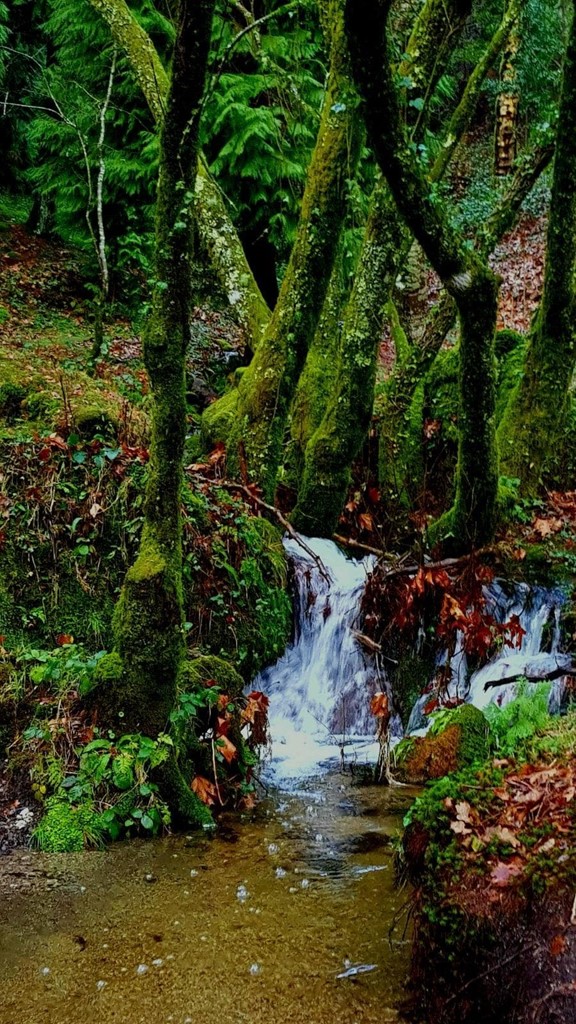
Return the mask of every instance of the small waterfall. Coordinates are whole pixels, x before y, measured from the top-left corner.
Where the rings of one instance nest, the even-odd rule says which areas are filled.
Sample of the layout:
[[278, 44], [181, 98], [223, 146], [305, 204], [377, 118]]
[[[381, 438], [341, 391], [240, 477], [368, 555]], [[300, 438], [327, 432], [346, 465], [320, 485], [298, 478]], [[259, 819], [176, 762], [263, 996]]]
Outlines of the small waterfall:
[[[391, 690], [379, 663], [365, 653], [353, 634], [359, 624], [360, 604], [367, 577], [376, 561], [372, 556], [360, 561], [347, 558], [333, 542], [323, 539], [305, 539], [305, 543], [324, 567], [322, 572], [315, 558], [293, 539], [283, 541], [294, 571], [295, 637], [282, 657], [254, 680], [252, 686], [270, 697], [270, 728], [273, 774], [284, 781], [314, 775], [321, 764], [327, 766], [344, 757], [347, 764], [359, 758], [375, 762], [378, 754], [375, 739], [376, 723], [369, 710], [370, 697], [379, 690]], [[513, 680], [525, 675], [530, 681], [548, 677], [575, 666], [571, 656], [560, 652], [560, 614], [565, 598], [561, 591], [495, 580], [484, 588], [486, 611], [502, 624], [517, 616], [524, 633], [520, 650], [503, 645], [488, 663], [472, 671], [460, 636], [450, 663], [451, 677], [447, 695], [470, 702], [481, 709], [493, 701], [503, 705], [513, 698], [517, 690]], [[428, 691], [415, 703], [406, 732], [424, 732], [430, 722], [423, 710], [431, 698]], [[551, 710], [559, 710], [564, 682], [560, 677], [553, 682], [550, 700]], [[396, 715], [392, 722], [392, 736], [401, 736], [401, 726]], [[446, 663], [446, 652], [438, 658], [438, 666]]]
[[293, 641], [276, 664], [263, 671], [252, 685], [270, 696], [270, 733], [272, 741], [272, 766], [276, 775], [284, 779], [313, 773], [320, 762], [340, 757], [344, 748], [347, 761], [375, 737], [375, 721], [369, 710], [370, 696], [384, 685], [372, 660], [367, 658], [354, 638], [353, 632], [358, 620], [361, 596], [374, 560], [371, 556], [361, 561], [348, 559], [332, 541], [321, 539], [304, 539], [307, 545], [320, 560], [326, 571], [327, 580], [312, 557], [293, 540], [285, 540], [285, 548], [293, 566], [295, 582], [295, 633]]
[[[521, 583], [508, 584], [500, 580], [495, 580], [483, 589], [487, 611], [498, 623], [504, 623], [517, 615], [524, 633], [520, 649], [504, 645], [488, 662], [476, 670], [471, 671], [460, 634], [451, 662], [451, 681], [448, 688], [448, 696], [460, 698], [482, 709], [492, 702], [504, 705], [514, 698], [517, 688], [512, 680], [525, 677], [532, 681], [548, 678], [555, 672], [570, 668], [574, 662], [571, 656], [559, 652], [560, 638], [560, 614], [565, 598], [560, 590], [550, 590]], [[428, 724], [422, 709], [430, 698], [428, 693], [417, 701], [407, 727], [408, 732], [424, 730]], [[559, 679], [553, 683], [550, 700], [551, 710], [557, 710], [561, 700], [563, 681]], [[438, 665], [445, 664], [446, 653], [439, 657]]]

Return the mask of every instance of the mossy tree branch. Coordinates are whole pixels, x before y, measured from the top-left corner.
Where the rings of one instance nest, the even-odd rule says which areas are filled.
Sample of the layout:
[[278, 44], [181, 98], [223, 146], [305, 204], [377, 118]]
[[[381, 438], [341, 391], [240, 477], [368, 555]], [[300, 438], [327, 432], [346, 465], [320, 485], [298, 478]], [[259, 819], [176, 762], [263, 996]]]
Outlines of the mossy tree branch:
[[491, 538], [495, 525], [498, 472], [494, 425], [495, 379], [493, 346], [498, 288], [496, 280], [485, 262], [467, 248], [463, 238], [452, 228], [417, 163], [403, 129], [398, 100], [389, 65], [387, 32], [390, 0], [346, 0], [345, 16], [354, 75], [363, 100], [368, 135], [377, 159], [401, 214], [457, 305], [461, 329], [460, 392], [460, 434], [455, 503], [445, 527], [452, 537], [454, 546], [464, 548], [484, 543]]
[[403, 229], [388, 189], [376, 186], [369, 219], [351, 296], [345, 308], [337, 378], [326, 413], [306, 448], [304, 471], [292, 520], [296, 529], [308, 535], [332, 535], [341, 512], [351, 477], [350, 467], [366, 436], [372, 413], [378, 346], [386, 304], [396, 271], [397, 255], [402, 246]]
[[[304, 469], [293, 520], [302, 532], [331, 536], [336, 526], [351, 478], [351, 467], [361, 448], [372, 416], [377, 357], [388, 299], [406, 244], [406, 231], [385, 180], [380, 180], [374, 188], [361, 252], [351, 295], [343, 313], [337, 372], [322, 420], [310, 439], [305, 452]], [[443, 67], [436, 56], [445, 50], [448, 38], [453, 45], [466, 20], [466, 5], [454, 0], [440, 4], [436, 0], [426, 0], [412, 33], [408, 48], [411, 61], [428, 80], [428, 96], [432, 93]]]
[[[195, 184], [198, 228], [202, 250], [207, 254], [217, 279], [232, 308], [237, 321], [244, 330], [249, 344], [254, 348], [259, 341], [270, 316], [270, 312], [260, 292], [248, 263], [241, 243], [227, 211], [224, 198], [201, 156], [197, 158], [198, 172]], [[138, 22], [125, 0], [88, 0], [108, 24], [112, 37], [118, 46], [127, 56], [130, 66], [157, 125], [161, 126], [166, 108], [169, 85], [169, 77], [150, 38]]]

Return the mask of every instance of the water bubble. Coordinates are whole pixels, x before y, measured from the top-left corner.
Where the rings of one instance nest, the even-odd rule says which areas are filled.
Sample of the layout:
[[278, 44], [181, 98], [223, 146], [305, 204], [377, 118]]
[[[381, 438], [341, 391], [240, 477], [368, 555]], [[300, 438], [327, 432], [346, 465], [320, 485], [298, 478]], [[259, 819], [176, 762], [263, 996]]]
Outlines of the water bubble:
[[279, 851], [279, 846], [275, 843], [270, 843], [268, 846], [268, 852], [270, 855], [274, 855], [278, 853]]
[[237, 899], [241, 902], [245, 902], [249, 897], [249, 893], [245, 885], [240, 884], [237, 889], [236, 893]]
[[281, 867], [277, 867], [275, 871], [275, 876], [280, 879], [285, 877], [287, 873], [286, 870]]
[[157, 881], [157, 877], [151, 873], [147, 873], [144, 877], [144, 881], [148, 883], [154, 883]]
[[96, 986], [97, 991], [101, 991], [106, 987], [107, 983], [105, 980], [101, 980], [97, 981]]
[[163, 962], [162, 958], [157, 958], [152, 961], [152, 966], [157, 967], [158, 967], [162, 966]]
[[324, 841], [324, 837], [321, 833], [317, 833], [315, 836], [315, 841], [319, 843], [323, 842]]
[[81, 887], [80, 885], [80, 893], [85, 893], [86, 891], [86, 887], [82, 885]]
[[46, 976], [50, 975], [50, 968], [48, 967], [42, 967], [40, 971], [41, 975]]
[[306, 878], [303, 878], [300, 884], [302, 889], [308, 889], [310, 885], [310, 881]]
[[257, 963], [253, 963], [250, 967], [250, 974], [252, 975], [256, 975], [260, 974], [261, 970], [261, 965]]
[[137, 966], [136, 970], [136, 974], [139, 976], [143, 976], [147, 973], [149, 969], [148, 965], [142, 963]]
[[197, 869], [191, 869], [190, 872], [190, 877], [195, 878], [193, 877], [197, 877], [199, 873]]

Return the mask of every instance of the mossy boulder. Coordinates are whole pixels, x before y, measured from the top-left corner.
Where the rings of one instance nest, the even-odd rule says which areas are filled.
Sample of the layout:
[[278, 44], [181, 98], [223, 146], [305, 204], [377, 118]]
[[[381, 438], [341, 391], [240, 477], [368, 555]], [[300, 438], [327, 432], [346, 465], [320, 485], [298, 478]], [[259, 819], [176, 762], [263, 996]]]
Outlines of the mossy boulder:
[[547, 756], [524, 762], [488, 762], [427, 786], [408, 813], [399, 861], [412, 883], [411, 912], [414, 923], [411, 974], [411, 993], [416, 1019], [436, 1024], [573, 1024], [576, 959], [576, 932], [571, 924], [576, 878], [574, 851], [574, 815], [564, 797], [574, 780], [572, 724], [550, 727], [546, 737]]
[[442, 716], [441, 723], [437, 727], [433, 725], [428, 735], [421, 737], [409, 737], [397, 747], [395, 774], [401, 781], [413, 784], [421, 784], [433, 779], [437, 779], [475, 763], [481, 763], [488, 755], [488, 741], [489, 729], [487, 721], [481, 711], [469, 704], [465, 704]]
[[192, 659], [186, 660], [182, 667], [179, 678], [179, 690], [184, 691], [189, 691], [203, 687], [212, 682], [217, 683], [221, 691], [234, 698], [241, 695], [245, 685], [242, 677], [230, 663], [223, 659], [213, 655], [200, 655]]
[[76, 432], [83, 439], [91, 440], [95, 435], [99, 435], [108, 440], [113, 440], [117, 439], [119, 426], [117, 417], [111, 414], [110, 410], [96, 406], [78, 407], [74, 412], [73, 425]]

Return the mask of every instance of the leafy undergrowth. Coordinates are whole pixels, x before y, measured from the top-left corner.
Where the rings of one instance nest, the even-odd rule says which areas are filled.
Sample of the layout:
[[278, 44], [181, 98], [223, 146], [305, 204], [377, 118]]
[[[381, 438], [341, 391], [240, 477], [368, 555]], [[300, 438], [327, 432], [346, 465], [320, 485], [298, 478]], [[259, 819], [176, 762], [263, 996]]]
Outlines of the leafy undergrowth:
[[417, 886], [416, 903], [429, 921], [447, 927], [447, 942], [458, 940], [450, 930], [457, 927], [461, 913], [490, 918], [501, 911], [503, 900], [532, 899], [557, 886], [573, 886], [576, 879], [576, 711], [556, 720], [545, 713], [547, 687], [543, 687], [530, 723], [519, 711], [518, 704], [532, 703], [524, 694], [503, 709], [491, 709], [492, 746], [499, 746], [508, 756], [492, 757], [482, 766], [478, 765], [430, 784], [408, 813], [405, 823], [404, 848], [409, 871]]
[[[98, 726], [98, 713], [92, 702], [84, 700], [91, 690], [94, 671], [104, 651], [92, 655], [64, 635], [55, 651], [25, 650], [16, 656], [0, 649], [2, 742], [6, 748], [8, 773], [29, 777], [32, 794], [43, 814], [31, 837], [38, 847], [52, 852], [71, 851], [136, 834], [154, 835], [171, 826], [171, 814], [160, 794], [157, 771], [176, 752], [192, 789], [206, 806], [205, 824], [213, 822], [208, 807], [219, 810], [225, 807], [251, 808], [254, 802], [253, 768], [257, 761], [254, 749], [266, 741], [267, 698], [257, 692], [242, 696], [242, 681], [227, 664], [216, 659], [192, 660], [181, 681], [178, 698], [164, 732], [154, 739], [140, 734], [117, 735]], [[215, 677], [200, 681], [211, 669]], [[228, 692], [230, 682], [236, 692]]]

